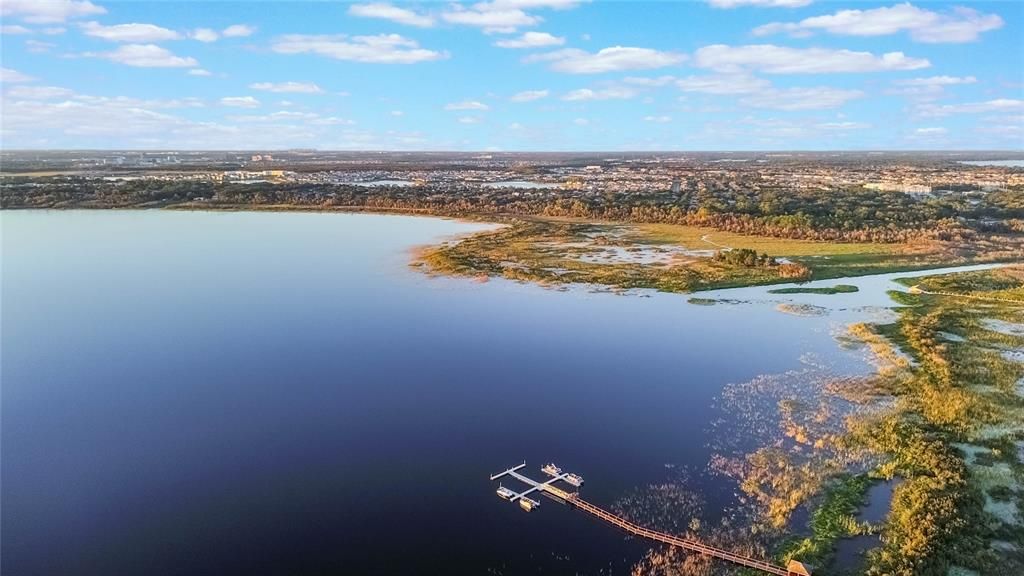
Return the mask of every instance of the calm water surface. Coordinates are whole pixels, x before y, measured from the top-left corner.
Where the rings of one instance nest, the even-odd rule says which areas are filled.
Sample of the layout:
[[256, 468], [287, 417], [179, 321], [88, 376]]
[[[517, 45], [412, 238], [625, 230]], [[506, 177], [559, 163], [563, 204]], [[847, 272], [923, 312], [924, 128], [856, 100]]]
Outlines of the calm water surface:
[[[552, 501], [529, 515], [495, 497], [488, 475], [526, 459], [532, 471], [549, 459], [586, 477], [585, 497], [607, 506], [636, 487], [666, 480], [668, 464], [704, 469], [713, 402], [725, 384], [799, 368], [806, 352], [853, 371], [866, 369], [859, 356], [839, 351], [830, 334], [845, 316], [801, 317], [780, 313], [771, 305], [695, 307], [680, 295], [626, 297], [575, 290], [563, 292], [507, 282], [430, 278], [407, 267], [411, 247], [479, 229], [480, 225], [434, 219], [370, 215], [137, 211], [2, 212], [2, 564], [4, 574], [488, 574], [625, 574], [647, 547]], [[732, 488], [709, 482], [699, 486], [712, 505], [729, 500]]]

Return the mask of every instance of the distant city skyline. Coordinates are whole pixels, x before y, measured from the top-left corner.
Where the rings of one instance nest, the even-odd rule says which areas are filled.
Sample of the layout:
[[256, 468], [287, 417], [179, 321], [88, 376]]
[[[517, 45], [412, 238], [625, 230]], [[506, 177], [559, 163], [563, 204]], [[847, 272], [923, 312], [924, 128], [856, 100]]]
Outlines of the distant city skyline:
[[493, 0], [475, 3], [293, 2], [111, 2], [84, 0], [2, 0], [2, 145], [4, 149], [404, 150], [499, 151], [874, 150], [1024, 150], [1024, 4], [1012, 2], [827, 2], [807, 0], [708, 0], [704, 2], [589, 2], [582, 0]]

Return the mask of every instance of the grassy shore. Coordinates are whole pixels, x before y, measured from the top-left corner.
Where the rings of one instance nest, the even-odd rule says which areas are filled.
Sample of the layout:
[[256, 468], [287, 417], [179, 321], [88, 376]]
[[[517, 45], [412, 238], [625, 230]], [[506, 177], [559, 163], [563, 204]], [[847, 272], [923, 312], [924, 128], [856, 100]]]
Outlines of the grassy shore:
[[[881, 325], [857, 325], [876, 353], [887, 360], [877, 376], [865, 383], [865, 389], [891, 397], [891, 408], [850, 420], [842, 444], [874, 454], [878, 462], [872, 473], [880, 477], [900, 476], [906, 480], [894, 490], [891, 508], [881, 530], [883, 545], [868, 556], [868, 575], [1024, 574], [1024, 463], [1021, 458], [1024, 437], [1024, 268], [1013, 268], [910, 278], [903, 283], [986, 299], [967, 306], [956, 296], [917, 294], [904, 301], [897, 322]], [[815, 529], [815, 535], [785, 552], [820, 557], [823, 543], [842, 535], [840, 531]], [[824, 514], [835, 505], [828, 496], [818, 512]]]
[[[511, 220], [509, 228], [472, 235], [455, 244], [448, 243], [423, 250], [415, 264], [432, 273], [473, 277], [497, 277], [546, 284], [589, 283], [620, 289], [646, 288], [669, 292], [691, 292], [695, 291], [918, 270], [983, 261], [984, 257], [965, 257], [934, 249], [908, 245], [820, 242], [736, 235], [703, 228], [673, 225], [640, 225], [586, 222], [577, 220], [532, 218]], [[777, 266], [743, 266], [710, 257], [718, 251], [750, 249], [794, 264]], [[782, 293], [811, 293], [828, 294], [850, 292], [852, 287], [840, 285], [831, 288], [795, 289]]]

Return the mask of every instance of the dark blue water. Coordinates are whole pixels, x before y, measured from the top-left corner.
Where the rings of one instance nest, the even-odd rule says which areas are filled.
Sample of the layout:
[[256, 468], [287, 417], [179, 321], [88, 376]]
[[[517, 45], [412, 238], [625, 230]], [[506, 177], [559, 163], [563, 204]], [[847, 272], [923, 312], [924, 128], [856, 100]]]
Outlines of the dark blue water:
[[[801, 354], [839, 355], [827, 319], [786, 316], [769, 307], [705, 307], [686, 304], [686, 296], [631, 297], [550, 290], [511, 283], [429, 278], [407, 267], [410, 247], [478, 227], [444, 220], [373, 215], [73, 211], [2, 213], [2, 571], [5, 575], [50, 574], [449, 574], [626, 573], [647, 547], [552, 501], [529, 515], [495, 497], [488, 475], [527, 458], [532, 471], [549, 459], [586, 477], [585, 497], [606, 506], [636, 487], [665, 480], [667, 463], [703, 469], [712, 403], [724, 384], [798, 367]], [[710, 501], [722, 496], [720, 486], [705, 486]]]

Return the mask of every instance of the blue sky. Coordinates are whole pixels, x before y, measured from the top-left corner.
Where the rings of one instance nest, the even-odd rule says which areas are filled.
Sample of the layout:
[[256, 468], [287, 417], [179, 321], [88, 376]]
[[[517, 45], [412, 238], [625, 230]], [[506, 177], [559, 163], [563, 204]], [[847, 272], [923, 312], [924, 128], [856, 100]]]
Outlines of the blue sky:
[[228, 149], [497, 150], [968, 149], [1023, 149], [1024, 141], [1024, 2], [829, 2], [818, 0], [715, 0], [684, 2], [615, 2], [568, 0], [491, 0], [484, 2], [108, 2], [101, 0], [2, 0], [2, 148]]

